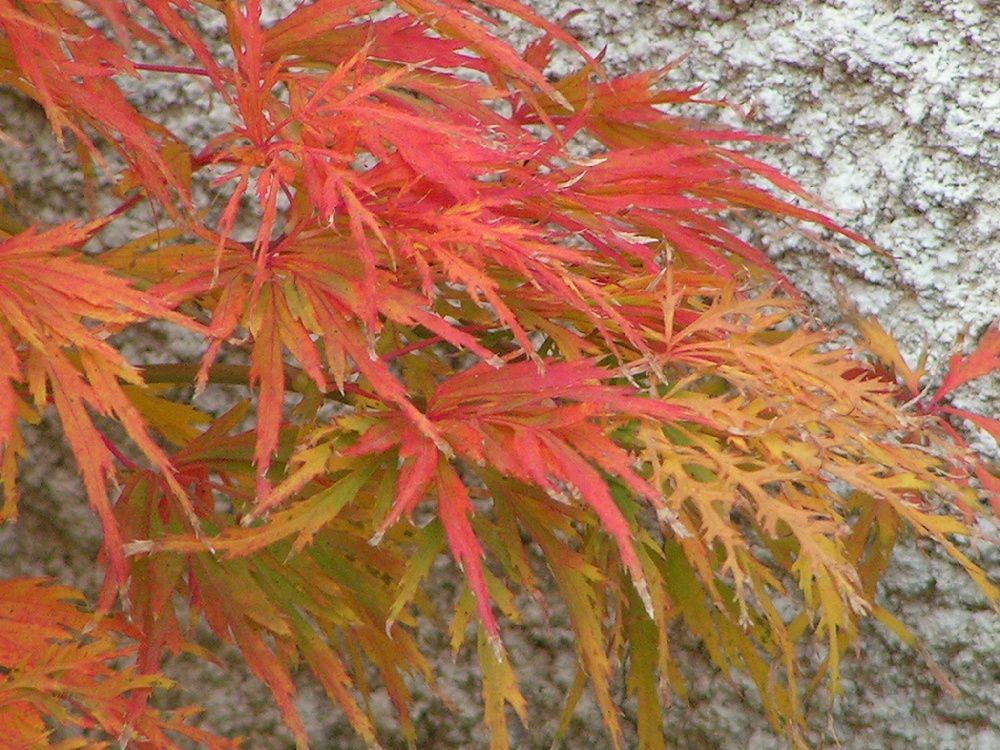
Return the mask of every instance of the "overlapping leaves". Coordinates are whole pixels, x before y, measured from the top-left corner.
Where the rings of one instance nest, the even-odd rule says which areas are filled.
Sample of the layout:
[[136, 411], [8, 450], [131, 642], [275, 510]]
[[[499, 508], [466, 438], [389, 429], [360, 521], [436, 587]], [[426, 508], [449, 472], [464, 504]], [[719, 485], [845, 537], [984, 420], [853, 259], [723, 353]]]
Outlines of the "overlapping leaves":
[[0, 723], [3, 727], [0, 745], [4, 750], [101, 748], [135, 742], [151, 750], [169, 750], [181, 736], [208, 750], [237, 748], [237, 743], [216, 736], [187, 724], [195, 709], [191, 707], [168, 714], [145, 709], [140, 697], [154, 688], [170, 687], [168, 680], [138, 670], [129, 661], [135, 658], [135, 647], [127, 636], [135, 631], [109, 618], [98, 620], [78, 607], [82, 594], [44, 579], [23, 578], [0, 581]]
[[105, 268], [85, 261], [77, 248], [100, 227], [100, 223], [79, 226], [65, 225], [41, 232], [32, 228], [0, 241], [0, 475], [5, 494], [4, 518], [16, 514], [16, 460], [24, 448], [17, 420], [37, 421], [48, 402], [53, 404], [80, 469], [90, 503], [100, 518], [113, 578], [120, 583], [126, 575], [120, 535], [112, 517], [106, 482], [115, 470], [115, 454], [104, 434], [96, 427], [90, 413], [117, 419], [131, 439], [158, 469], [171, 476], [166, 455], [149, 434], [144, 418], [128, 398], [123, 386], [142, 382], [137, 370], [105, 338], [126, 325], [154, 316], [193, 325]]
[[[294, 701], [294, 664], [305, 662], [357, 732], [373, 745], [379, 733], [366, 675], [373, 664], [411, 743], [410, 677], [431, 678], [415, 636], [433, 608], [422, 594], [436, 559], [448, 550], [466, 576], [448, 631], [455, 649], [474, 628], [486, 716], [496, 749], [508, 744], [506, 706], [527, 717], [500, 620], [516, 620], [523, 594], [542, 600], [553, 589], [577, 636], [580, 671], [566, 705], [569, 712], [588, 679], [615, 747], [623, 745], [618, 708], [607, 685], [621, 667], [637, 700], [639, 745], [660, 749], [662, 693], [687, 689], [670, 637], [678, 623], [699, 638], [719, 670], [742, 669], [757, 683], [771, 724], [801, 746], [806, 718], [799, 704], [799, 642], [807, 636], [825, 641], [824, 671], [836, 686], [839, 658], [868, 612], [910, 642], [912, 636], [875, 602], [875, 585], [903, 526], [937, 540], [995, 601], [999, 592], [953, 543], [978, 501], [975, 482], [995, 491], [995, 479], [958, 447], [947, 414], [996, 425], [943, 403], [951, 389], [996, 368], [997, 337], [989, 332], [974, 355], [956, 358], [939, 391], [913, 411], [899, 406], [896, 375], [914, 398], [921, 379], [872, 325], [865, 330], [883, 366], [870, 367], [809, 326], [801, 303], [765, 288], [767, 278], [792, 292], [763, 255], [728, 228], [733, 212], [762, 211], [861, 239], [760, 185], [805, 197], [801, 187], [731, 147], [760, 137], [714, 129], [664, 110], [697, 101], [697, 91], [664, 88], [666, 70], [609, 79], [569, 36], [510, 0], [477, 4], [518, 16], [544, 33], [523, 55], [504, 44], [479, 6], [459, 0], [405, 0], [384, 13], [380, 2], [317, 0], [266, 26], [261, 2], [203, 2], [201, 13], [223, 13], [233, 65], [223, 66], [202, 41], [192, 5], [158, 0], [133, 17], [111, 0], [93, 0], [115, 36], [104, 38], [57, 3], [0, 3], [0, 81], [39, 101], [57, 132], [67, 131], [94, 160], [110, 144], [128, 165], [118, 180], [119, 216], [148, 198], [166, 209], [156, 231], [88, 259], [78, 249], [100, 224], [25, 231], [0, 242], [0, 453], [9, 516], [22, 421], [36, 419], [51, 399], [80, 465], [91, 502], [101, 517], [111, 571], [101, 600], [108, 605], [125, 582], [138, 631], [137, 672], [151, 676], [172, 652], [206, 653], [196, 623], [241, 649], [251, 670], [270, 687], [299, 747], [309, 743]], [[197, 153], [135, 110], [116, 88], [115, 76], [148, 73], [204, 77], [231, 108], [235, 120]], [[201, 361], [137, 367], [109, 344], [107, 335], [153, 317], [206, 334]], [[121, 45], [131, 35], [147, 45], [180, 44], [183, 64], [134, 63]], [[581, 54], [580, 72], [552, 81], [545, 72], [556, 40]], [[204, 411], [187, 402], [191, 384], [233, 407]], [[132, 446], [118, 446], [94, 420], [118, 421]], [[210, 206], [188, 203], [192, 179], [213, 191]], [[144, 711], [148, 684], [138, 678], [132, 712]], [[799, 609], [790, 616], [774, 602], [791, 594]], [[112, 504], [105, 485], [113, 477], [121, 490]]]

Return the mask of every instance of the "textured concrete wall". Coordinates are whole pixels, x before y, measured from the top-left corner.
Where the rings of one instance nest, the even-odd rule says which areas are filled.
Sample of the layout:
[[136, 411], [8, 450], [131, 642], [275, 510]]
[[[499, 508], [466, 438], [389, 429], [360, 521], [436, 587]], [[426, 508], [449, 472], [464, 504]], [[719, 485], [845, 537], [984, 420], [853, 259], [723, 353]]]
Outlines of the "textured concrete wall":
[[[1000, 4], [992, 0], [619, 0], [535, 0], [530, 4], [545, 17], [558, 18], [578, 6], [584, 9], [568, 26], [594, 52], [607, 44], [606, 66], [617, 74], [665, 64], [686, 53], [688, 57], [669, 80], [681, 86], [704, 83], [706, 98], [724, 98], [757, 114], [744, 122], [729, 112], [725, 121], [792, 139], [789, 145], [755, 151], [831, 204], [839, 221], [876, 241], [894, 260], [847, 246], [839, 254], [794, 232], [766, 245], [779, 264], [815, 302], [818, 314], [835, 323], [840, 309], [830, 282], [834, 277], [862, 312], [878, 315], [913, 361], [924, 345], [938, 370], [962, 330], [977, 333], [1000, 316]], [[812, 703], [819, 743], [852, 749], [977, 750], [1000, 747], [1000, 623], [954, 566], [908, 545], [882, 588], [886, 603], [903, 613], [962, 694], [947, 698], [920, 658], [872, 628], [850, 668], [844, 696], [831, 703], [827, 696]], [[673, 707], [667, 720], [677, 748], [779, 748], [759, 718], [738, 702], [722, 680], [702, 677], [693, 709]], [[1000, 398], [1000, 377], [970, 386], [960, 401], [995, 416]], [[995, 577], [1000, 569], [996, 545], [978, 550]], [[996, 453], [996, 444], [985, 438], [978, 446]]]
[[[576, 7], [585, 10], [570, 21], [569, 28], [595, 51], [607, 45], [607, 67], [618, 74], [663, 65], [686, 53], [688, 58], [668, 80], [679, 85], [706, 84], [705, 98], [724, 98], [741, 108], [754, 110], [754, 117], [741, 121], [732, 113], [723, 116], [727, 122], [793, 139], [788, 145], [755, 150], [833, 206], [840, 221], [874, 240], [895, 259], [892, 263], [863, 249], [849, 248], [834, 258], [828, 249], [796, 234], [768, 243], [768, 249], [829, 320], [836, 320], [838, 306], [829, 282], [831, 268], [863, 312], [877, 314], [913, 356], [927, 343], [933, 363], [946, 356], [957, 335], [968, 327], [975, 334], [1000, 315], [1000, 2], [993, 0], [535, 0], [530, 4], [545, 17], [559, 18]], [[979, 385], [977, 402], [985, 406], [1000, 392], [1000, 379]]]
[[[1000, 314], [1000, 7], [995, 1], [819, 0], [534, 0], [533, 7], [552, 19], [582, 5], [569, 27], [595, 49], [608, 45], [607, 66], [620, 74], [690, 55], [670, 79], [681, 86], [705, 82], [707, 97], [723, 97], [758, 114], [743, 126], [794, 138], [789, 146], [756, 150], [839, 210], [837, 219], [876, 240], [896, 262], [851, 247], [831, 256], [830, 247], [789, 232], [767, 246], [781, 265], [814, 299], [821, 315], [835, 322], [839, 308], [829, 282], [833, 274], [862, 311], [878, 314], [912, 355], [927, 344], [934, 362], [941, 362], [961, 329], [977, 331]], [[961, 691], [949, 698], [919, 657], [876, 629], [869, 628], [858, 655], [845, 668], [845, 694], [837, 700], [818, 694], [810, 702], [818, 744], [855, 750], [874, 748], [921, 750], [991, 750], [1000, 746], [1000, 622], [954, 566], [910, 543], [883, 585], [884, 600], [923, 636], [928, 651]], [[94, 549], [94, 534], [80, 536], [89, 516], [80, 502], [73, 469], [55, 448], [55, 433], [42, 429], [32, 437], [45, 459], [26, 469], [24, 517], [18, 528], [0, 530], [4, 572], [45, 572], [92, 583], [84, 574]], [[674, 747], [683, 750], [782, 747], [755, 710], [753, 696], [715, 676], [692, 645], [685, 660], [693, 687], [690, 705], [674, 704], [664, 718]], [[532, 729], [514, 742], [517, 748], [545, 748], [575, 666], [568, 633], [556, 611], [548, 621], [529, 609], [525, 624], [505, 633], [531, 707]], [[11, 171], [23, 202], [49, 222], [77, 213], [79, 185], [63, 176], [66, 163], [44, 136], [44, 119], [9, 98], [0, 98], [0, 129], [29, 135], [30, 152], [0, 145], [0, 161]], [[420, 692], [416, 712], [422, 749], [480, 748], [475, 671], [469, 659], [440, 659], [441, 693]], [[207, 704], [209, 722], [218, 730], [246, 734], [251, 750], [290, 747], [264, 689], [250, 680], [199, 668], [206, 689], [187, 697]], [[196, 140], [218, 131], [226, 112], [205, 105], [201, 82], [137, 88], [135, 96], [173, 128]], [[307, 680], [300, 701], [316, 734], [318, 749], [361, 747]], [[605, 747], [598, 717], [585, 697], [566, 748]], [[965, 402], [988, 412], [1000, 393], [1000, 379], [970, 387]], [[995, 546], [976, 551], [995, 578], [1000, 578], [1000, 557]], [[152, 334], [135, 346], [175, 346]], [[443, 598], [451, 585], [445, 573], [441, 583]], [[450, 700], [460, 710], [455, 717], [445, 707]], [[431, 631], [428, 646], [443, 638]]]

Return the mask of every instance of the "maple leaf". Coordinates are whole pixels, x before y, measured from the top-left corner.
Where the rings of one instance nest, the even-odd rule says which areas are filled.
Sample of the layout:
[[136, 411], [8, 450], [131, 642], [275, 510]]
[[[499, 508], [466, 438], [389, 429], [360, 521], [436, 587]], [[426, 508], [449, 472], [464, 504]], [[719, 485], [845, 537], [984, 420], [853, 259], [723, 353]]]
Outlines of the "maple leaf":
[[128, 282], [66, 250], [83, 242], [102, 226], [103, 221], [84, 225], [67, 224], [40, 232], [32, 228], [0, 242], [0, 353], [6, 375], [0, 383], [0, 444], [7, 517], [14, 514], [16, 464], [13, 458], [22, 445], [14, 416], [19, 413], [37, 416], [51, 399], [77, 462], [92, 506], [100, 518], [113, 578], [120, 583], [125, 577], [120, 535], [112, 515], [105, 482], [115, 473], [114, 456], [88, 411], [119, 420], [130, 437], [156, 467], [170, 475], [169, 460], [147, 432], [143, 419], [122, 390], [122, 384], [141, 385], [139, 372], [104, 338], [118, 326], [155, 316], [193, 325], [154, 299], [129, 286]]
[[[63, 8], [59, 3], [4, 3], [0, 4], [0, 34], [9, 64], [0, 68], [0, 83], [10, 86], [36, 100], [43, 108], [55, 134], [62, 145], [67, 130], [97, 163], [107, 170], [107, 162], [83, 125], [89, 126], [115, 148], [151, 196], [172, 212], [176, 203], [171, 188], [184, 204], [189, 200], [188, 187], [164, 157], [164, 149], [177, 144], [164, 129], [139, 113], [127, 99], [113, 79], [120, 75], [136, 77], [138, 72], [121, 47], [103, 36], [76, 13]], [[107, 13], [113, 25], [122, 35], [142, 28], [125, 20], [129, 17], [118, 2], [94, 1], [98, 11]], [[140, 31], [138, 35], [148, 41], [151, 36]]]
[[948, 394], [965, 383], [1000, 369], [1000, 325], [994, 324], [989, 327], [978, 342], [973, 352], [966, 356], [956, 352], [950, 359], [948, 369], [939, 386], [930, 399], [931, 404], [936, 404]]
[[[126, 164], [106, 195], [121, 202], [100, 222], [25, 231], [0, 220], [0, 468], [6, 517], [13, 517], [17, 463], [26, 450], [20, 427], [54, 406], [102, 525], [110, 569], [97, 603], [106, 611], [125, 585], [135, 631], [106, 619], [90, 642], [62, 596], [35, 585], [0, 590], [14, 599], [36, 594], [46, 615], [69, 626], [41, 670], [83, 676], [69, 693], [98, 696], [99, 722], [113, 735], [132, 727], [157, 748], [174, 736], [211, 748], [215, 740], [147, 706], [163, 661], [181, 652], [212, 658], [197, 624], [240, 649], [251, 671], [268, 685], [299, 749], [309, 743], [295, 700], [294, 664], [307, 665], [362, 739], [377, 746], [368, 674], [376, 671], [411, 745], [418, 734], [408, 711], [412, 678], [432, 676], [416, 638], [432, 607], [425, 590], [437, 558], [448, 551], [466, 576], [448, 628], [456, 650], [474, 627], [486, 720], [496, 749], [508, 744], [507, 705], [524, 721], [525, 703], [500, 637], [502, 622], [519, 618], [519, 594], [561, 599], [577, 639], [578, 668], [556, 736], [562, 738], [588, 679], [614, 748], [625, 743], [611, 679], [621, 669], [637, 707], [637, 734], [643, 747], [662, 748], [661, 700], [686, 689], [669, 636], [680, 621], [723, 674], [739, 668], [757, 685], [767, 719], [798, 748], [806, 746], [799, 651], [807, 637], [824, 648], [816, 675], [837, 688], [840, 659], [869, 613], [909, 643], [909, 631], [876, 603], [877, 581], [903, 528], [931, 539], [961, 564], [992, 602], [1000, 591], [952, 539], [970, 532], [981, 486], [998, 498], [996, 477], [968, 451], [950, 416], [997, 433], [996, 421], [943, 404], [950, 391], [997, 368], [998, 340], [992, 328], [969, 356], [955, 355], [942, 385], [926, 404], [916, 400], [923, 367], [911, 369], [875, 321], [858, 321], [869, 352], [837, 348], [763, 252], [740, 239], [732, 220], [759, 212], [865, 242], [826, 217], [802, 187], [736, 148], [774, 139], [678, 116], [676, 105], [724, 105], [664, 84], [672, 66], [611, 79], [568, 33], [512, 0], [402, 0], [390, 8], [365, 0], [316, 0], [266, 24], [262, 2], [150, 0], [139, 11], [115, 0], [88, 0], [86, 16], [61, 3], [0, 2], [0, 81], [42, 104], [56, 133], [75, 140], [88, 191], [105, 190], [93, 173], [111, 146]], [[234, 119], [197, 152], [131, 106], [116, 85], [120, 75], [197, 76], [221, 97]], [[151, 319], [183, 326], [204, 337], [201, 361], [130, 364], [112, 337]], [[147, 198], [166, 209], [155, 230], [92, 256], [79, 250], [110, 218], [129, 214]], [[21, 733], [44, 733], [46, 716], [67, 714], [37, 683], [18, 707]], [[523, 54], [504, 42], [492, 13], [512, 14], [543, 33]], [[216, 58], [194, 20], [217, 11], [230, 47]], [[580, 69], [561, 77], [549, 75], [556, 41], [578, 56]], [[17, 633], [1, 643], [33, 659], [42, 641]], [[212, 170], [208, 204], [192, 207], [189, 187]], [[229, 405], [216, 411], [186, 402], [192, 386]], [[133, 61], [135, 43], [171, 56], [171, 64]], [[111, 653], [136, 663], [109, 675]], [[398, 521], [427, 514], [422, 529]]]
[[[373, 661], [398, 712], [407, 737], [415, 734], [406, 709], [410, 700], [403, 674], [416, 673], [427, 676], [427, 666], [408, 632], [397, 630], [390, 634], [385, 626], [393, 599], [389, 583], [399, 576], [404, 563], [394, 536], [377, 549], [367, 544], [364, 528], [350, 508], [352, 499], [370, 496], [370, 480], [382, 464], [368, 460], [335, 482], [314, 469], [304, 482], [291, 475], [288, 480], [306, 496], [290, 507], [272, 513], [266, 523], [236, 523], [237, 515], [254, 508], [256, 473], [253, 468], [255, 437], [252, 432], [230, 434], [247, 414], [249, 404], [243, 401], [170, 455], [179, 484], [225, 491], [234, 508], [219, 509], [210, 495], [198, 507], [206, 528], [222, 532], [208, 540], [183, 534], [185, 511], [157, 471], [128, 472], [114, 511], [129, 542], [130, 599], [134, 617], [148, 624], [139, 641], [140, 665], [153, 670], [169, 652], [193, 651], [207, 656], [203, 646], [192, 642], [184, 619], [203, 618], [216, 636], [240, 648], [251, 671], [269, 687], [298, 747], [308, 746], [304, 725], [293, 700], [296, 691], [288, 658], [297, 652], [320, 681], [329, 698], [341, 706], [355, 731], [375, 745], [374, 724], [367, 707], [369, 697], [362, 659]], [[357, 650], [348, 662], [341, 647], [348, 635]], [[292, 534], [300, 534], [291, 545], [284, 541]], [[152, 558], [136, 553], [156, 551]], [[276, 496], [287, 491], [279, 484]]]
[[[605, 530], [617, 541], [623, 565], [628, 569], [647, 608], [653, 608], [633, 546], [631, 529], [614, 502], [594, 464], [615, 475], [662, 511], [661, 496], [630, 467], [630, 458], [601, 432], [588, 427], [589, 418], [614, 416], [677, 419], [694, 418], [686, 408], [661, 401], [636, 397], [626, 388], [598, 384], [614, 375], [587, 362], [548, 364], [542, 373], [531, 362], [503, 366], [500, 371], [481, 364], [443, 382], [429, 401], [427, 415], [457, 455], [479, 465], [488, 465], [567, 502], [575, 495], [595, 512]], [[490, 610], [480, 559], [483, 553], [467, 520], [472, 510], [464, 484], [435, 446], [399, 419], [382, 418], [377, 426], [365, 433], [347, 455], [378, 454], [398, 444], [406, 461], [399, 477], [397, 494], [391, 510], [382, 523], [380, 534], [413, 508], [436, 482], [439, 510], [453, 555], [466, 573], [488, 636], [496, 642], [500, 631]], [[554, 399], [581, 402], [556, 406]]]
[[[139, 737], [146, 748], [166, 750], [177, 747], [172, 737], [182, 736], [212, 750], [236, 749], [238, 744], [186, 724], [192, 710], [183, 709], [167, 714], [145, 709], [135, 712], [133, 697], [156, 687], [168, 687], [171, 683], [160, 676], [138, 674], [134, 667], [121, 667], [121, 661], [135, 655], [125, 636], [135, 632], [116, 619], [99, 618], [78, 608], [83, 595], [46, 579], [24, 578], [0, 581], [0, 706], [0, 719], [6, 732], [0, 742], [7, 748], [50, 747], [53, 720], [63, 727], [90, 730], [93, 741], [99, 737], [126, 742]], [[53, 746], [63, 748], [84, 747], [72, 740], [65, 740]], [[86, 639], [79, 639], [77, 633], [86, 633]]]

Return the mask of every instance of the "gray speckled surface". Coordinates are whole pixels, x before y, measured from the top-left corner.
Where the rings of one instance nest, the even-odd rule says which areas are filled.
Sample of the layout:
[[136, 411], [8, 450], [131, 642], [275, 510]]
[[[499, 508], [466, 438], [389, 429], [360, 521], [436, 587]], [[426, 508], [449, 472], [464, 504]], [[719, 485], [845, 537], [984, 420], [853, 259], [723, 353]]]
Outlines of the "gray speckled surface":
[[[1000, 5], [994, 0], [565, 0], [533, 0], [532, 6], [551, 19], [583, 6], [569, 27], [595, 50], [608, 44], [607, 66], [618, 73], [666, 63], [687, 52], [688, 58], [671, 76], [676, 85], [707, 84], [705, 93], [757, 111], [744, 127], [789, 136], [792, 144], [755, 150], [823, 198], [844, 224], [869, 236], [896, 259], [894, 264], [846, 245], [838, 255], [794, 232], [768, 242], [768, 249], [830, 321], [839, 313], [829, 280], [833, 272], [863, 312], [878, 314], [911, 355], [928, 345], [932, 362], [941, 363], [964, 327], [976, 331], [1000, 316]], [[923, 638], [928, 651], [962, 692], [958, 699], [947, 696], [919, 657], [879, 629], [868, 627], [858, 654], [845, 665], [844, 694], [835, 700], [819, 694], [809, 702], [817, 745], [850, 749], [993, 750], [1000, 747], [1000, 622], [953, 564], [905, 543], [882, 587], [884, 602]], [[4, 572], [42, 572], [73, 577], [84, 586], [94, 585], [86, 572], [95, 530], [79, 498], [73, 468], [62, 457], [56, 433], [43, 427], [32, 436], [39, 452], [24, 472], [24, 513], [18, 527], [0, 530]], [[692, 685], [692, 702], [670, 706], [664, 718], [668, 733], [678, 750], [767, 750], [783, 747], [753, 708], [753, 698], [709, 671], [693, 646], [685, 660]], [[530, 706], [531, 731], [515, 735], [516, 748], [545, 748], [574, 668], [568, 633], [556, 610], [548, 621], [529, 608], [523, 624], [505, 635]], [[291, 747], [263, 688], [245, 676], [179, 663], [177, 673], [202, 685], [187, 697], [207, 705], [206, 721], [222, 731], [244, 734], [251, 750]], [[478, 686], [471, 661], [442, 652], [440, 690], [460, 711], [451, 716], [440, 697], [421, 690], [415, 710], [422, 749], [481, 748], [485, 741], [478, 724]], [[52, 151], [38, 134], [42, 147], [19, 154], [0, 144], [0, 160], [15, 180], [24, 205], [47, 223], [79, 212], [79, 186], [64, 177], [70, 159]], [[172, 128], [200, 141], [222, 125], [224, 113], [203, 104], [201, 84], [169, 84], [150, 79], [134, 92]], [[306, 679], [299, 699], [321, 750], [362, 747]], [[565, 748], [606, 747], [596, 712], [584, 698]], [[0, 93], [0, 129], [43, 133], [41, 117]], [[1000, 377], [969, 386], [962, 403], [996, 414]], [[977, 551], [994, 578], [1000, 578], [1000, 554], [994, 545]], [[172, 345], [156, 332], [143, 346]], [[389, 747], [400, 746], [389, 725], [384, 736]], [[448, 574], [442, 572], [442, 597], [447, 602]], [[67, 533], [79, 541], [66, 547]]]

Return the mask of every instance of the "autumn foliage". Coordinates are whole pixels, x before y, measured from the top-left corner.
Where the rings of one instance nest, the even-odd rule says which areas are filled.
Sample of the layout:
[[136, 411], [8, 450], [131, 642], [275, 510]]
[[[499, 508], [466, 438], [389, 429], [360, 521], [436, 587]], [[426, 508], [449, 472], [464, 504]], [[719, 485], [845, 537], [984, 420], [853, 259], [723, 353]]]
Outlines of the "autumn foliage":
[[[677, 105], [720, 106], [663, 85], [666, 69], [613, 78], [565, 32], [511, 0], [316, 0], [264, 24], [260, 2], [148, 0], [135, 9], [115, 0], [0, 0], [0, 84], [42, 107], [59, 142], [74, 150], [91, 197], [92, 214], [47, 228], [22, 215], [13, 189], [0, 208], [0, 465], [6, 522], [15, 522], [25, 430], [48, 414], [57, 417], [103, 531], [104, 585], [86, 612], [73, 591], [48, 581], [16, 579], [0, 585], [0, 746], [74, 748], [121, 740], [143, 748], [236, 746], [191, 725], [189, 712], [156, 709], [164, 661], [181, 652], [205, 656], [198, 623], [240, 650], [253, 673], [268, 685], [298, 746], [307, 747], [306, 728], [295, 707], [293, 673], [306, 666], [360, 736], [375, 747], [382, 732], [367, 696], [385, 690], [403, 737], [417, 736], [408, 709], [413, 681], [435, 679], [416, 637], [443, 603], [426, 595], [434, 562], [447, 554], [464, 573], [464, 590], [445, 613], [453, 646], [478, 653], [485, 716], [494, 748], [507, 747], [511, 715], [530, 721], [503, 632], [527, 601], [562, 607], [576, 635], [580, 688], [588, 681], [614, 747], [622, 747], [622, 728], [609, 677], [623, 672], [636, 707], [639, 747], [664, 748], [660, 708], [686, 691], [673, 638], [680, 628], [701, 642], [716, 668], [750, 675], [774, 729], [804, 747], [803, 690], [812, 676], [837, 686], [839, 661], [869, 615], [910, 641], [913, 637], [876, 599], [876, 585], [903, 530], [935, 540], [995, 602], [999, 592], [953, 542], [971, 533], [985, 500], [1000, 497], [1000, 480], [967, 448], [954, 420], [967, 419], [1000, 439], [1000, 422], [949, 406], [950, 391], [1000, 367], [1000, 328], [955, 360], [936, 391], [922, 369], [911, 369], [876, 322], [858, 318], [859, 349], [840, 349], [762, 252], [735, 234], [733, 222], [767, 214], [862, 242], [807, 205], [802, 189], [745, 152], [758, 137], [677, 115]], [[195, 79], [232, 113], [228, 127], [197, 148], [132, 105], [123, 80]], [[151, 320], [201, 338], [201, 360], [150, 363], [125, 356], [121, 342]], [[514, 15], [540, 32], [527, 51], [510, 48], [484, 8]], [[578, 72], [558, 79], [545, 74], [554, 44], [578, 54]], [[148, 232], [109, 244], [107, 230], [137, 216], [149, 216]], [[819, 669], [801, 664], [802, 643], [820, 644]], [[221, 13], [229, 36], [215, 40], [201, 29]]]

